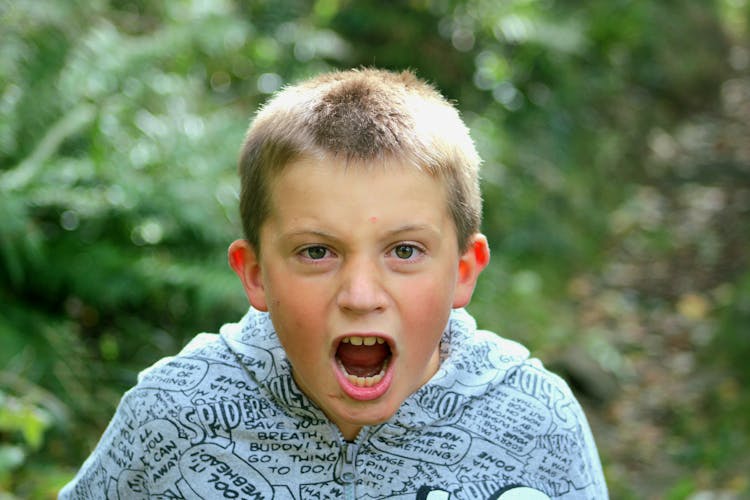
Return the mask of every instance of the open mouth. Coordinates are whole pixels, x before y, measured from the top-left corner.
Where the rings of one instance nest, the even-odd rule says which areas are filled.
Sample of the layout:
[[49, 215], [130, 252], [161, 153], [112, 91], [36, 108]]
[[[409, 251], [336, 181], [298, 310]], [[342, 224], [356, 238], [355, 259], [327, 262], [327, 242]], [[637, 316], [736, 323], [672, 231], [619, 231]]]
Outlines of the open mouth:
[[383, 394], [387, 389], [391, 379], [389, 367], [392, 357], [392, 352], [389, 343], [382, 337], [374, 335], [353, 335], [342, 338], [338, 345], [335, 355], [339, 378], [342, 387], [349, 396], [359, 400], [373, 399]]

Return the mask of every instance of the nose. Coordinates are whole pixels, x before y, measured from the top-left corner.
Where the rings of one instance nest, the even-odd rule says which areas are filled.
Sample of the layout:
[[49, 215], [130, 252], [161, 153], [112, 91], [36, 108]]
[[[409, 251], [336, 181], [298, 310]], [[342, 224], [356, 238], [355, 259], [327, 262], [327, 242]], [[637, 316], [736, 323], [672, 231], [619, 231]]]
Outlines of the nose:
[[384, 309], [387, 303], [387, 294], [383, 285], [383, 279], [382, 272], [377, 263], [365, 258], [359, 258], [348, 261], [342, 270], [342, 278], [337, 297], [337, 303], [340, 308], [352, 313], [363, 314]]

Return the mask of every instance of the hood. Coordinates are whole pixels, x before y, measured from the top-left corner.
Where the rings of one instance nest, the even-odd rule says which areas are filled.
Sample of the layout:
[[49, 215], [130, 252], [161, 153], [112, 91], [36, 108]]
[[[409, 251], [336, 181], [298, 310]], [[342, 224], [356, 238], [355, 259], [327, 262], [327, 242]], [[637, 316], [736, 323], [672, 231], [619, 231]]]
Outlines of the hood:
[[[462, 408], [503, 381], [510, 371], [529, 356], [528, 350], [518, 343], [504, 339], [493, 333], [477, 329], [475, 320], [463, 309], [452, 310], [441, 340], [440, 349], [441, 366], [431, 380], [409, 397], [388, 423], [402, 428], [417, 429], [432, 425], [448, 425], [460, 416]], [[220, 332], [222, 339], [251, 378], [286, 412], [301, 418], [326, 419], [321, 410], [300, 391], [293, 379], [290, 363], [280, 343], [268, 313], [250, 308], [240, 322], [224, 325]]]

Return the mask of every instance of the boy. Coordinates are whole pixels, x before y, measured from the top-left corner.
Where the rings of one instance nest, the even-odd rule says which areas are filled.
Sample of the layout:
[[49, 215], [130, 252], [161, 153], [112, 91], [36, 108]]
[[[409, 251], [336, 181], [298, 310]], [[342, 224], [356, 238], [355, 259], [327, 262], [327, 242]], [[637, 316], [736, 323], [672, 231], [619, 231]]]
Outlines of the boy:
[[163, 360], [140, 376], [138, 385], [125, 395], [112, 422], [75, 480], [62, 491], [61, 498], [428, 498], [432, 499], [517, 498], [607, 498], [607, 494], [596, 449], [586, 419], [565, 383], [545, 370], [521, 345], [480, 330], [462, 307], [469, 302], [478, 276], [489, 260], [488, 240], [479, 233], [481, 203], [478, 185], [479, 156], [457, 111], [434, 89], [411, 74], [366, 69], [324, 75], [281, 91], [259, 112], [247, 134], [240, 160], [241, 188], [240, 207], [245, 238], [229, 245], [229, 262], [240, 279], [252, 307], [239, 323], [222, 326], [219, 335], [200, 334], [176, 357]]

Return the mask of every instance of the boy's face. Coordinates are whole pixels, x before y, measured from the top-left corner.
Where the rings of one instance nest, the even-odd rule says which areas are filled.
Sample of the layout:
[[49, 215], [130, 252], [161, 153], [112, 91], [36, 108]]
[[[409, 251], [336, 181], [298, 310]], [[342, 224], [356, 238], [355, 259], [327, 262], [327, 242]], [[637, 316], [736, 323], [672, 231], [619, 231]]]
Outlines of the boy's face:
[[260, 231], [260, 256], [242, 239], [230, 246], [230, 262], [239, 275], [254, 308], [268, 310], [280, 340], [288, 356], [297, 385], [338, 426], [347, 439], [353, 439], [362, 426], [383, 422], [393, 415], [405, 399], [430, 379], [439, 367], [439, 342], [451, 309], [467, 304], [478, 275], [488, 260], [486, 239], [476, 234], [465, 254], [459, 254], [455, 227], [447, 208], [445, 189], [438, 180], [409, 166], [392, 165], [385, 169], [374, 166], [347, 166], [341, 161], [305, 159], [288, 166], [272, 184], [270, 215]]

